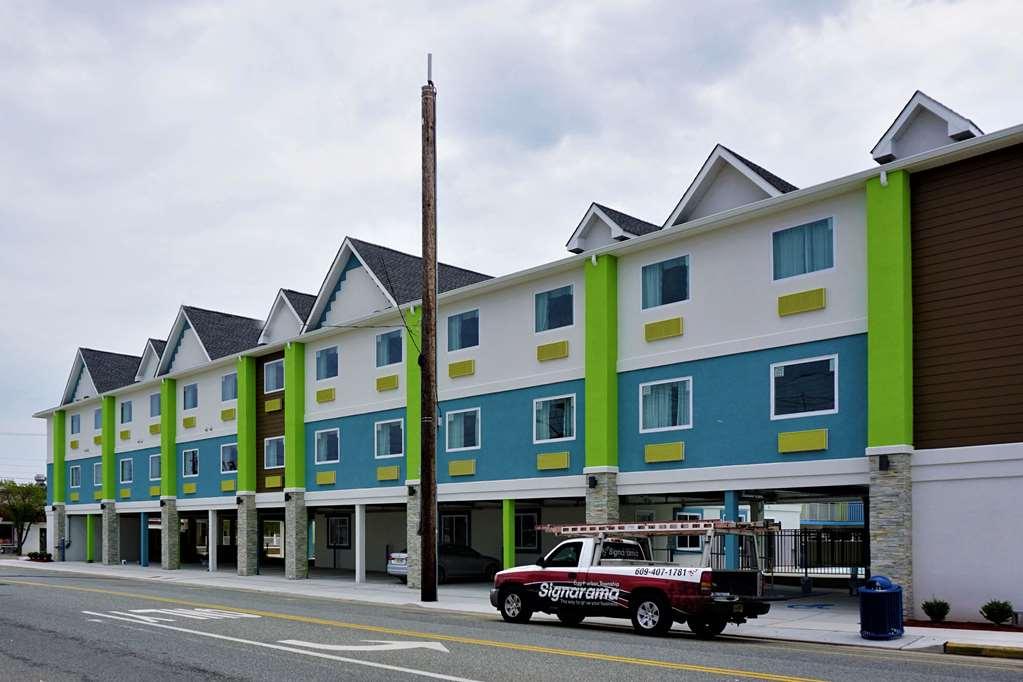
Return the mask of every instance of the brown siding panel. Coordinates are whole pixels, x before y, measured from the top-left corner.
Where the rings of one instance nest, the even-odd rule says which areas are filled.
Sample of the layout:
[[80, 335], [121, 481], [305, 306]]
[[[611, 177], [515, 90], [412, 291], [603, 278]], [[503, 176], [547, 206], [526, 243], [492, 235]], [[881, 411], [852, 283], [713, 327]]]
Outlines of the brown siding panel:
[[[265, 478], [267, 474], [274, 475], [280, 475], [283, 482], [284, 469], [274, 469], [267, 472], [264, 466], [264, 439], [284, 435], [284, 392], [280, 391], [269, 394], [264, 394], [264, 367], [266, 363], [284, 358], [284, 351], [277, 353], [257, 358], [256, 412], [257, 492], [282, 491], [284, 485], [268, 489], [265, 485]], [[282, 409], [268, 413], [265, 408], [266, 401], [280, 399]]]
[[914, 435], [916, 448], [952, 447], [1023, 441], [1023, 207], [1023, 144], [911, 176], [914, 340]]

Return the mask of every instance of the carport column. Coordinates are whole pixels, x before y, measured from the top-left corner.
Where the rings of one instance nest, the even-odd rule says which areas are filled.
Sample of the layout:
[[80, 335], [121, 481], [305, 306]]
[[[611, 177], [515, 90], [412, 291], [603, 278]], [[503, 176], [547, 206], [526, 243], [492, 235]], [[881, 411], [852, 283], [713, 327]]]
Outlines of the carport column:
[[116, 439], [115, 414], [116, 402], [114, 396], [105, 396], [102, 400], [101, 460], [102, 478], [102, 560], [104, 564], [115, 565], [120, 563], [119, 532], [119, 520], [115, 505], [118, 476], [115, 452]]
[[365, 531], [366, 527], [365, 504], [355, 504], [355, 583], [361, 583], [365, 582], [366, 576], [366, 552]]
[[285, 348], [284, 366], [285, 376], [284, 398], [285, 423], [285, 574], [287, 579], [304, 579], [308, 577], [308, 516], [305, 500], [305, 468], [306, 458], [304, 412], [305, 396], [305, 344], [290, 341]]
[[617, 260], [615, 256], [605, 254], [584, 262], [585, 278], [585, 356], [584, 429], [586, 496], [586, 519], [589, 524], [619, 521], [619, 502], [617, 485], [618, 465], [618, 451], [617, 304]]
[[[53, 414], [52, 431], [52, 443], [53, 465], [51, 479], [48, 483], [50, 487], [52, 501], [51, 514], [52, 523], [48, 529], [48, 543], [53, 545], [53, 559], [60, 562], [62, 558], [59, 548], [61, 539], [67, 539], [66, 500], [66, 414], [64, 410], [58, 410]], [[47, 547], [40, 550], [49, 551]]]
[[167, 570], [175, 570], [180, 568], [180, 521], [176, 506], [177, 482], [176, 427], [177, 420], [176, 399], [176, 380], [167, 378], [161, 382], [161, 485], [161, 510], [161, 566]]
[[208, 564], [208, 571], [215, 573], [218, 569], [218, 558], [217, 554], [219, 531], [217, 526], [218, 520], [218, 513], [214, 508], [208, 511], [208, 548], [207, 552]]
[[870, 462], [869, 537], [871, 573], [885, 575], [903, 587], [904, 614], [912, 618], [914, 605], [912, 573], [912, 495], [911, 458], [913, 449], [912, 304], [911, 234], [910, 229], [910, 176], [904, 171], [888, 173], [884, 185], [879, 177], [869, 180], [866, 187], [867, 211], [868, 332], [867, 345], [868, 371], [868, 440], [866, 453]]
[[502, 502], [502, 563], [504, 570], [516, 566], [515, 529], [515, 512], [516, 504], [514, 499], [504, 499]]
[[149, 563], [148, 524], [149, 513], [145, 512], [140, 512], [140, 536], [139, 540], [140, 554], [140, 566], [144, 567], [148, 567]]
[[257, 575], [258, 569], [258, 515], [255, 501], [256, 487], [256, 363], [254, 357], [240, 357], [237, 362], [238, 392], [237, 403], [238, 449], [237, 492], [237, 573], [241, 576]]
[[[739, 491], [725, 491], [724, 496], [724, 504], [721, 519], [729, 521], [739, 521]], [[738, 568], [739, 564], [738, 556], [739, 550], [738, 536], [733, 534], [725, 535], [725, 556], [726, 568], [730, 570], [734, 570]]]
[[408, 493], [406, 508], [407, 564], [407, 587], [419, 589], [421, 583], [420, 499], [421, 451], [421, 373], [418, 361], [419, 355], [418, 345], [421, 337], [421, 308], [408, 311], [406, 318], [407, 328], [405, 350], [406, 382], [406, 482]]

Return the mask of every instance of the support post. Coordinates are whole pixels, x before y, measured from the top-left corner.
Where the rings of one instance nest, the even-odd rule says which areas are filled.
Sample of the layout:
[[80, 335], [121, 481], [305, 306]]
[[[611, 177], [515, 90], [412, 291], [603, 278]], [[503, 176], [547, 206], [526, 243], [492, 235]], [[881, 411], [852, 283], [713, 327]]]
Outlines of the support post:
[[95, 553], [94, 549], [95, 541], [95, 516], [89, 513], [85, 518], [86, 525], [85, 552], [85, 561], [92, 564], [95, 560]]
[[139, 549], [140, 554], [139, 563], [141, 567], [149, 567], [149, 544], [148, 521], [149, 516], [148, 512], [140, 512], [140, 526]]
[[178, 479], [176, 431], [177, 427], [177, 397], [176, 380], [167, 378], [161, 382], [161, 417], [161, 503], [161, 567], [166, 570], [176, 570], [180, 568], [180, 521], [176, 505]]
[[305, 426], [304, 422], [305, 384], [305, 347], [303, 343], [289, 342], [285, 347], [284, 367], [285, 375], [284, 400], [285, 420], [285, 572], [287, 579], [308, 579], [308, 514], [305, 502], [306, 483], [305, 476]]
[[363, 583], [366, 579], [366, 510], [364, 504], [356, 504], [355, 509], [355, 583]]
[[421, 549], [422, 545], [420, 533], [421, 429], [421, 368], [418, 361], [413, 362], [412, 358], [418, 359], [420, 350], [422, 307], [411, 308], [406, 315], [406, 333], [405, 356], [408, 360], [406, 364], [406, 422], [407, 426], [406, 483], [408, 494], [406, 500], [407, 586], [411, 589], [419, 589], [421, 585]]
[[514, 499], [504, 499], [502, 502], [502, 562], [504, 570], [516, 566], [515, 531], [515, 513], [516, 503]]
[[238, 387], [237, 410], [238, 427], [237, 516], [236, 537], [237, 559], [237, 573], [241, 576], [257, 575], [258, 571], [258, 515], [255, 503], [257, 465], [256, 460], [256, 389], [257, 374], [255, 357], [240, 357], [237, 362]]
[[586, 496], [586, 519], [588, 523], [606, 523], [619, 521], [619, 502], [617, 484], [618, 467], [617, 362], [617, 257], [605, 254], [597, 257], [596, 262], [584, 261], [585, 301], [585, 356], [584, 401], [576, 409], [582, 409], [584, 428], [585, 465], [583, 470], [587, 481]]
[[[729, 570], [736, 570], [739, 565], [739, 551], [738, 536], [733, 534], [725, 535], [725, 552], [726, 568]], [[735, 521], [739, 520], [739, 491], [726, 491], [724, 494], [724, 507], [722, 513], [722, 520]]]
[[119, 519], [116, 509], [116, 497], [118, 476], [115, 452], [116, 436], [115, 416], [116, 402], [114, 396], [105, 396], [102, 400], [101, 415], [102, 419], [101, 438], [102, 502], [102, 562], [107, 565], [116, 565], [120, 563], [120, 550]]
[[217, 526], [218, 512], [213, 508], [208, 511], [208, 534], [207, 543], [208, 547], [207, 551], [208, 559], [208, 572], [215, 573], [218, 569], [218, 542], [219, 534]]
[[52, 502], [52, 513], [47, 517], [51, 522], [48, 528], [48, 545], [52, 545], [53, 549], [52, 553], [56, 561], [65, 561], [64, 552], [60, 549], [67, 538], [66, 501], [66, 414], [64, 410], [57, 410], [53, 416], [52, 439], [52, 447], [53, 457], [52, 474], [48, 483], [50, 489]]

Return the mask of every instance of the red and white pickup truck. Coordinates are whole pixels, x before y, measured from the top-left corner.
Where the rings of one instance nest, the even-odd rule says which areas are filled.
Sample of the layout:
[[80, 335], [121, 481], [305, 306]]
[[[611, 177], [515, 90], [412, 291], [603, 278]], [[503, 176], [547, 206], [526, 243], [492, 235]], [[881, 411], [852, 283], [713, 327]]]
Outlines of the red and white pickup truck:
[[[710, 543], [715, 533], [733, 533], [753, 539], [748, 548], [758, 547], [767, 524], [706, 521], [562, 526], [544, 526], [540, 529], [572, 537], [560, 543], [535, 565], [517, 567], [497, 572], [490, 600], [508, 622], [526, 623], [536, 611], [554, 614], [565, 624], [576, 625], [588, 616], [630, 618], [637, 633], [653, 635], [666, 633], [674, 622], [686, 622], [694, 633], [704, 638], [719, 635], [730, 621], [737, 624], [767, 613], [771, 605], [763, 599], [763, 576], [758, 569], [724, 570], [710, 568]], [[648, 538], [654, 535], [705, 535], [705, 550], [698, 566], [651, 562]], [[748, 551], [761, 557], [761, 552]]]

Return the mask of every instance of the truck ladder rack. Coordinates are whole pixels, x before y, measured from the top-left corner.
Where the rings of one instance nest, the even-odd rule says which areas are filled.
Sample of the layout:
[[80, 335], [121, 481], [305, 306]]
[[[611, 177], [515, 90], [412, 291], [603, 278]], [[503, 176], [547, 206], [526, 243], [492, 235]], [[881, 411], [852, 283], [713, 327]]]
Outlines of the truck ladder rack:
[[685, 536], [722, 534], [755, 535], [780, 530], [780, 524], [765, 522], [742, 522], [715, 520], [701, 521], [642, 522], [607, 524], [541, 524], [536, 526], [536, 530], [547, 532], [557, 536], [572, 537], [604, 537], [617, 536], [626, 537]]

